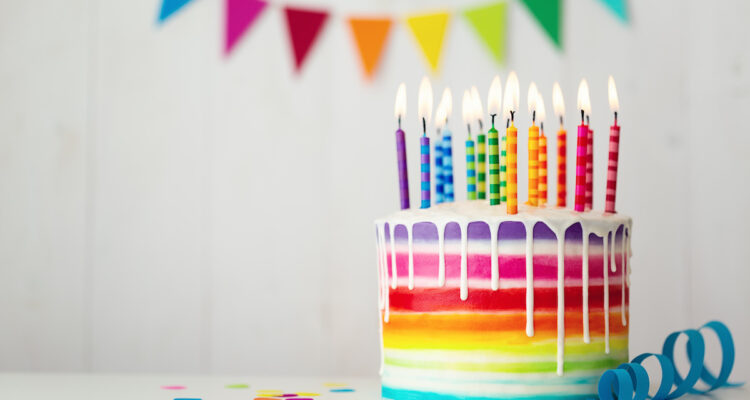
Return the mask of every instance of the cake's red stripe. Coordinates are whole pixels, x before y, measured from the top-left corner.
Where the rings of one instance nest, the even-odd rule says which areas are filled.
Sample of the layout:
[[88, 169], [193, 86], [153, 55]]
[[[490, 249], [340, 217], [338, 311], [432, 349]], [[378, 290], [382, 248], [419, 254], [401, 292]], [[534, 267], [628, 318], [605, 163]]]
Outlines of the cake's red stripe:
[[[467, 300], [461, 301], [459, 288], [427, 288], [410, 290], [404, 287], [390, 290], [389, 307], [393, 311], [430, 312], [450, 311], [454, 312], [459, 311], [491, 312], [498, 311], [526, 311], [526, 288], [496, 290], [470, 288]], [[557, 288], [534, 288], [534, 311], [555, 311], [557, 307]], [[565, 310], [575, 312], [582, 310], [582, 287], [567, 286], [565, 290]], [[589, 310], [603, 309], [603, 286], [590, 286], [589, 291]], [[611, 308], [621, 306], [621, 285], [611, 285], [609, 292], [609, 303]]]

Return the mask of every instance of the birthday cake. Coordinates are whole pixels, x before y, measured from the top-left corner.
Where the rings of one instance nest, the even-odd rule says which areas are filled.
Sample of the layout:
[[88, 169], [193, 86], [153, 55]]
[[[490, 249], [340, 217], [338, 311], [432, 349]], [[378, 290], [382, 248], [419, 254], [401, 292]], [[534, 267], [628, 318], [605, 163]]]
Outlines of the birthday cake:
[[581, 213], [566, 209], [521, 206], [517, 215], [507, 215], [505, 207], [490, 206], [486, 201], [474, 200], [436, 205], [428, 209], [401, 211], [376, 222], [382, 339], [382, 397], [386, 399], [495, 399], [590, 398], [595, 396], [597, 382], [603, 371], [628, 361], [628, 286], [631, 219], [618, 214]]

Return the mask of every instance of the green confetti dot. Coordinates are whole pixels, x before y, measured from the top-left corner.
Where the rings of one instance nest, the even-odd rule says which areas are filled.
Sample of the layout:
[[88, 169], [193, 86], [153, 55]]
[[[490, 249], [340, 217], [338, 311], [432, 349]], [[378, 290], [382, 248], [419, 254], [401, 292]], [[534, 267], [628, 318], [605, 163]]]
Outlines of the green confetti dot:
[[249, 385], [245, 384], [229, 384], [225, 386], [225, 387], [229, 389], [246, 389], [250, 387]]

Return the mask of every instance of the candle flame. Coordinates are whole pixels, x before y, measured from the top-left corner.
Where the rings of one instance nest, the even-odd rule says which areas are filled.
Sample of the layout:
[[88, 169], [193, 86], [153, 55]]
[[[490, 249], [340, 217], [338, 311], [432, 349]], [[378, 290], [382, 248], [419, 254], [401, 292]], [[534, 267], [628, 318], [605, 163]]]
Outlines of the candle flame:
[[492, 81], [489, 91], [488, 96], [488, 113], [491, 115], [496, 115], [500, 113], [502, 101], [502, 91], [501, 82], [499, 76], [495, 76]]
[[615, 112], [615, 113], [619, 111], [619, 100], [615, 83], [614, 79], [610, 74], [608, 81], [608, 91], [609, 103], [611, 111]]
[[518, 78], [515, 71], [511, 71], [506, 82], [506, 90], [504, 99], [504, 103], [503, 114], [506, 119], [510, 119], [511, 115], [511, 111], [517, 113], [519, 106], [520, 88]]
[[536, 107], [537, 107], [536, 112], [536, 118], [539, 123], [543, 123], [546, 117], [546, 111], [542, 94], [538, 92], [537, 94]]
[[429, 79], [425, 76], [421, 81], [420, 85], [418, 103], [418, 113], [420, 120], [424, 119], [428, 124], [430, 121], [433, 105], [433, 94], [431, 85]]
[[553, 88], [553, 106], [554, 112], [557, 117], [563, 117], [565, 113], [565, 107], [563, 95], [562, 91], [560, 87], [559, 83], [555, 82]]
[[481, 123], [483, 120], [483, 109], [481, 99], [478, 91], [476, 86], [472, 86], [471, 90], [471, 94], [473, 101], [473, 110], [475, 119]]
[[451, 116], [453, 107], [452, 102], [452, 94], [449, 88], [446, 88], [443, 93], [441, 100], [437, 108], [435, 120], [435, 123], [438, 128], [442, 128], [446, 125], [448, 120]]
[[589, 115], [591, 112], [591, 106], [589, 94], [589, 88], [586, 80], [582, 79], [579, 86], [578, 95], [578, 100], [577, 105], [579, 110], [583, 110], [585, 114]]
[[475, 111], [475, 107], [474, 100], [469, 90], [465, 90], [463, 95], [462, 102], [462, 113], [463, 121], [465, 125], [470, 125], [473, 120], [474, 120], [476, 115]]
[[406, 111], [406, 87], [404, 83], [401, 83], [398, 88], [396, 96], [395, 105], [395, 117], [398, 119], [404, 119]]
[[537, 99], [539, 92], [536, 84], [532, 81], [529, 86], [527, 97], [527, 102], [529, 114], [532, 114], [533, 111], [536, 111], [537, 105]]

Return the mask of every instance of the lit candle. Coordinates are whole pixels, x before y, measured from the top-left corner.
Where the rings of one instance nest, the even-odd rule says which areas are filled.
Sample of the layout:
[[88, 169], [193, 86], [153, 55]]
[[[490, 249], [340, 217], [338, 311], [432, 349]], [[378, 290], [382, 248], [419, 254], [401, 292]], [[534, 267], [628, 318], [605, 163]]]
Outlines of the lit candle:
[[547, 160], [547, 139], [544, 133], [544, 121], [546, 117], [546, 111], [541, 93], [537, 93], [537, 119], [539, 122], [540, 131], [539, 142], [539, 188], [538, 193], [539, 197], [538, 202], [538, 206], [543, 206], [547, 203], [548, 197], [548, 183]]
[[538, 91], [535, 83], [531, 81], [527, 97], [528, 110], [532, 118], [532, 124], [529, 128], [528, 135], [528, 204], [534, 206], [538, 206], [538, 173], [539, 166], [538, 162], [539, 152], [539, 129], [536, 125], [536, 106]]
[[559, 118], [560, 126], [557, 135], [557, 147], [558, 151], [557, 162], [557, 207], [566, 207], [567, 187], [566, 173], [567, 165], [566, 161], [567, 145], [567, 134], [564, 128], [564, 117], [565, 109], [562, 91], [557, 81], [553, 88], [553, 106], [555, 115]]
[[509, 124], [509, 120], [506, 120], [506, 128], [505, 135], [502, 136], [500, 143], [500, 196], [501, 202], [507, 202], [507, 132]]
[[398, 87], [395, 104], [395, 116], [398, 122], [398, 129], [396, 132], [396, 142], [397, 160], [400, 195], [400, 201], [401, 209], [408, 209], [410, 205], [407, 164], [405, 138], [405, 133], [401, 128], [401, 121], [404, 119], [406, 110], [406, 88], [403, 82]]
[[620, 127], [618, 123], [619, 101], [615, 84], [613, 77], [609, 75], [608, 86], [608, 95], [610, 108], [614, 115], [614, 122], [610, 129], [609, 155], [606, 192], [605, 212], [610, 213], [615, 213], [616, 188], [619, 150]]
[[452, 133], [447, 126], [448, 121], [451, 117], [453, 107], [452, 100], [452, 94], [449, 88], [446, 88], [443, 93], [439, 107], [440, 111], [440, 118], [436, 120], [436, 124], [439, 124], [442, 134], [442, 179], [444, 187], [444, 201], [452, 203], [455, 199], [453, 182], [454, 182], [453, 172], [452, 149]]
[[[435, 182], [435, 190], [436, 194], [434, 203], [439, 204], [444, 202], [444, 191], [443, 168], [443, 149], [441, 135], [441, 129], [436, 126], [436, 138], [433, 145], [434, 146]], [[437, 121], [441, 111], [439, 104], [436, 111], [436, 121]]]
[[478, 190], [477, 197], [480, 199], [486, 199], [486, 150], [485, 145], [486, 137], [484, 133], [483, 122], [483, 110], [480, 96], [476, 87], [472, 85], [471, 94], [473, 100], [475, 113], [478, 125], [477, 146], [477, 192]]
[[586, 172], [585, 210], [591, 210], [593, 206], [593, 139], [594, 133], [590, 126], [589, 120], [590, 114], [590, 109], [586, 114], [586, 124], [588, 131], [587, 137]]
[[419, 117], [422, 123], [423, 134], [420, 138], [420, 155], [421, 197], [421, 208], [429, 208], [431, 203], [430, 197], [431, 193], [430, 164], [430, 141], [427, 135], [427, 124], [431, 116], [433, 102], [432, 89], [428, 78], [424, 77], [421, 82], [419, 91], [418, 108]]
[[471, 94], [468, 90], [464, 92], [462, 102], [462, 115], [464, 124], [467, 126], [467, 139], [465, 143], [466, 153], [467, 193], [467, 199], [472, 200], [476, 200], [476, 180], [475, 157], [475, 146], [471, 136], [471, 124], [475, 116], [476, 108]]
[[517, 179], [517, 130], [514, 124], [514, 116], [518, 109], [519, 99], [519, 85], [517, 76], [515, 72], [511, 71], [506, 84], [506, 96], [509, 91], [511, 95], [505, 98], [510, 100], [510, 104], [507, 108], [510, 119], [510, 125], [507, 131], [507, 193], [508, 197], [507, 206], [507, 213], [511, 215], [517, 214], [518, 210]]
[[501, 109], [502, 93], [500, 78], [496, 75], [489, 90], [488, 101], [488, 111], [491, 117], [492, 126], [488, 133], [489, 159], [489, 193], [490, 205], [500, 205], [499, 151], [498, 132], [495, 127], [495, 118]]
[[576, 165], [576, 180], [574, 198], [574, 207], [575, 211], [581, 212], [585, 210], [586, 190], [586, 173], [587, 151], [587, 146], [589, 129], [585, 122], [585, 113], [590, 110], [589, 88], [584, 78], [579, 85], [578, 96], [578, 108], [581, 114], [581, 123], [578, 127], [577, 134]]

